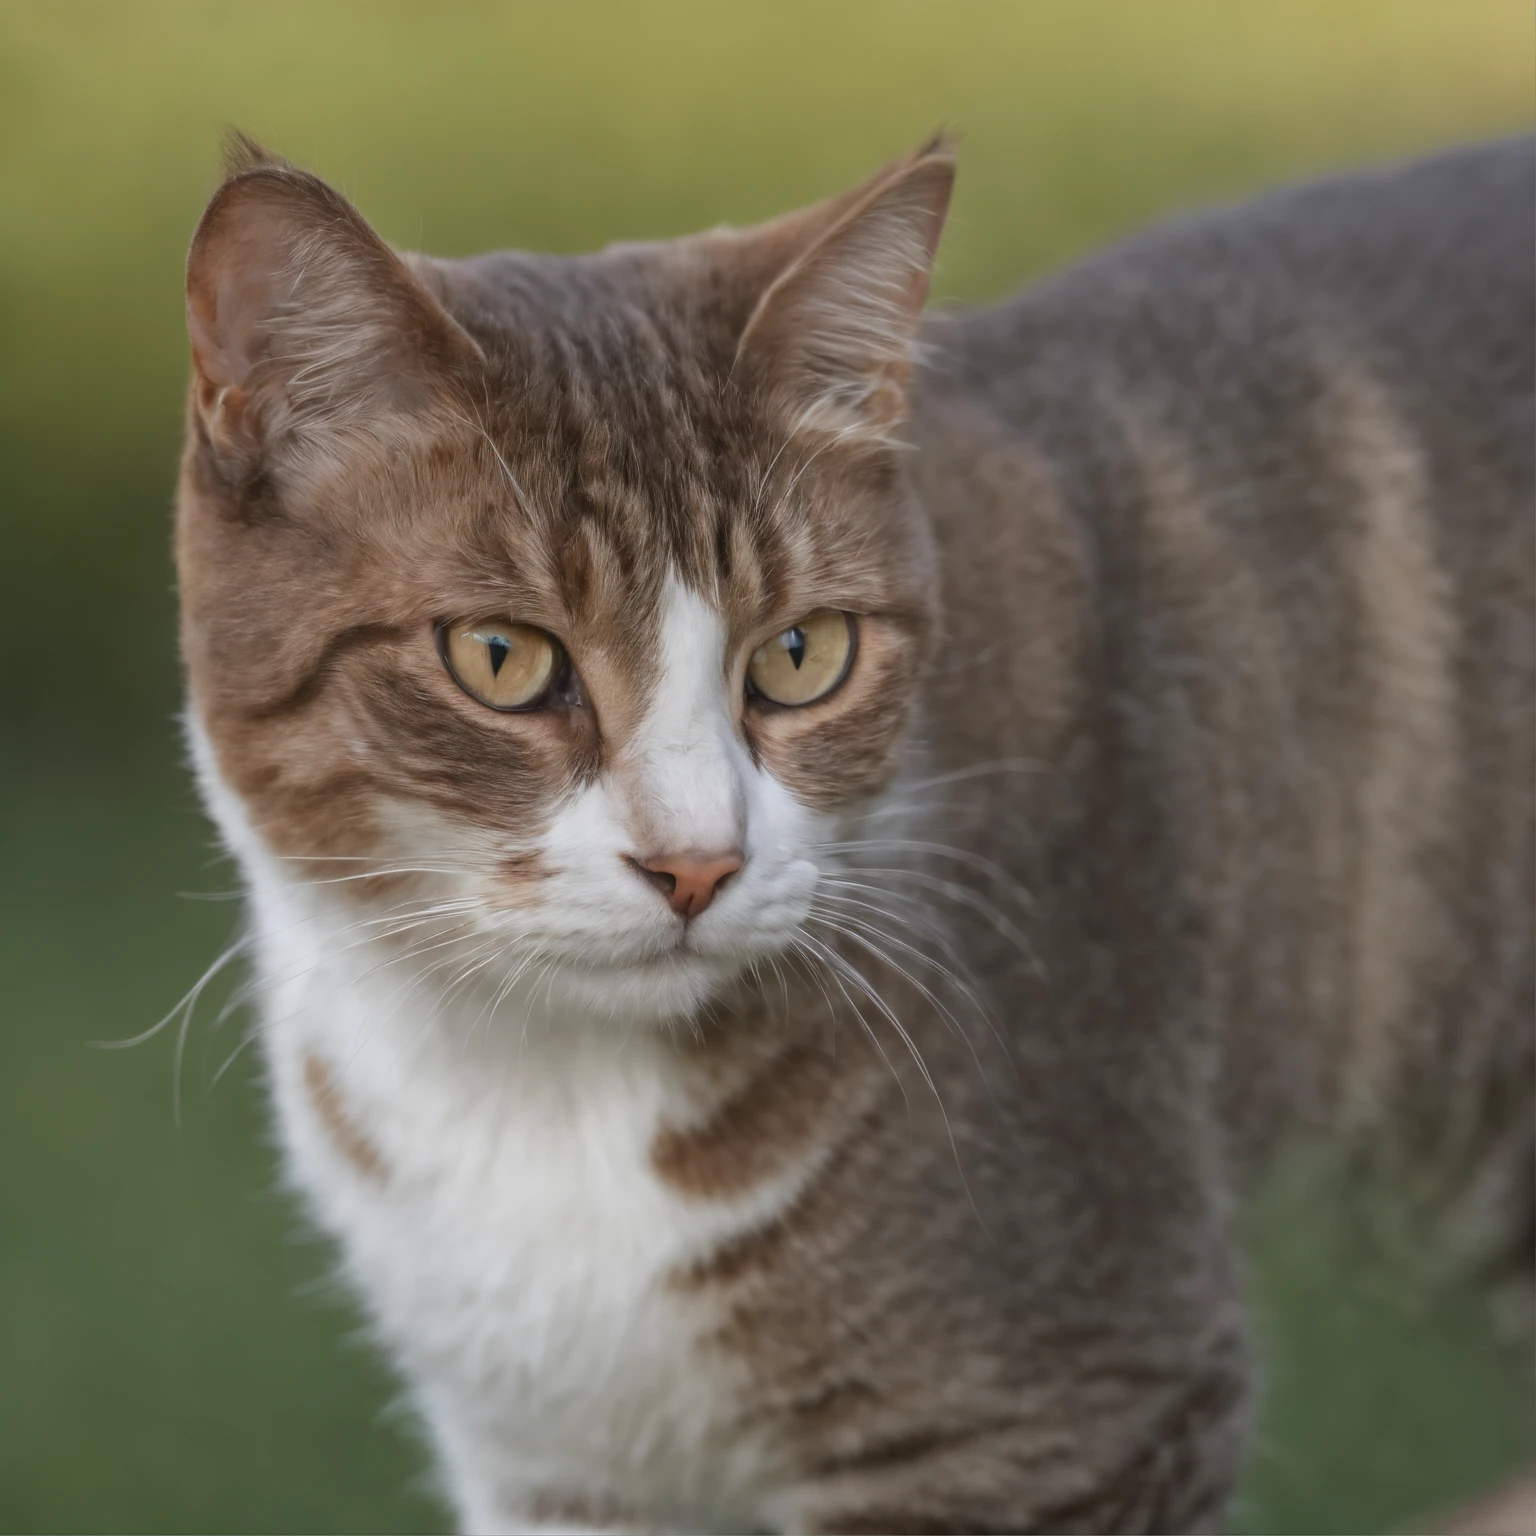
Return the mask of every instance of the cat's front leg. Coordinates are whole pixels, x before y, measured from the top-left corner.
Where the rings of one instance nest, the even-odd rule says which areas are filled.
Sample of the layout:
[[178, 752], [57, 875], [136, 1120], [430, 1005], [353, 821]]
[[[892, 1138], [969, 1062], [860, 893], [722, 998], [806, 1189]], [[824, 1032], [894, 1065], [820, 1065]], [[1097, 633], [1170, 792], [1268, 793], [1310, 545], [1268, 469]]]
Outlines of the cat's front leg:
[[[1097, 1426], [1062, 1423], [1050, 1429], [1027, 1420], [968, 1433], [936, 1423], [928, 1436], [916, 1435], [907, 1453], [882, 1464], [878, 1451], [797, 1489], [779, 1504], [781, 1528], [798, 1536], [856, 1536], [860, 1533], [1024, 1532], [1087, 1533], [1212, 1532], [1222, 1529], [1234, 1486], [1247, 1419], [1247, 1374], [1236, 1357], [1211, 1364], [1173, 1396], [1166, 1412], [1150, 1417], [1139, 1444], [1123, 1446], [1121, 1458], [1094, 1465], [1086, 1462]], [[1128, 1377], [1120, 1386], [1126, 1404], [1146, 1395], [1147, 1384]]]
[[[741, 1364], [748, 1411], [771, 1423], [795, 1473], [763, 1506], [764, 1527], [797, 1532], [914, 1531], [1202, 1531], [1219, 1529], [1237, 1476], [1250, 1402], [1248, 1344], [1221, 1165], [1200, 1125], [1198, 1092], [1172, 1071], [1021, 1076], [1015, 1098], [1028, 1110], [1004, 1122], [961, 1062], [945, 1062], [952, 1038], [914, 1009], [908, 1026], [930, 1060], [943, 1064], [948, 1120], [920, 1099], [880, 1098], [790, 1211], [755, 1241], [689, 1273], [689, 1284], [721, 1305]], [[1157, 1037], [1152, 1020], [1119, 1053]], [[950, 1143], [948, 1128], [964, 1125], [970, 1138]], [[1069, 1040], [1075, 1049], [1091, 1028], [1082, 1023]]]

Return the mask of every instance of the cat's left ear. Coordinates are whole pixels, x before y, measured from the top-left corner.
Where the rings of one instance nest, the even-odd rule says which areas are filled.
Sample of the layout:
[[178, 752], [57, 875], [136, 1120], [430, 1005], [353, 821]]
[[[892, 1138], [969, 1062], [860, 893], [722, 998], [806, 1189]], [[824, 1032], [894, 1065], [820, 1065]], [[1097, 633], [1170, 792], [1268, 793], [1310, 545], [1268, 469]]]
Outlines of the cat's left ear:
[[762, 383], [789, 417], [792, 429], [827, 433], [845, 439], [883, 441], [905, 415], [912, 350], [953, 188], [955, 161], [950, 143], [938, 138], [911, 157], [877, 176], [836, 220], [775, 279], [759, 301], [738, 344], [735, 368]]

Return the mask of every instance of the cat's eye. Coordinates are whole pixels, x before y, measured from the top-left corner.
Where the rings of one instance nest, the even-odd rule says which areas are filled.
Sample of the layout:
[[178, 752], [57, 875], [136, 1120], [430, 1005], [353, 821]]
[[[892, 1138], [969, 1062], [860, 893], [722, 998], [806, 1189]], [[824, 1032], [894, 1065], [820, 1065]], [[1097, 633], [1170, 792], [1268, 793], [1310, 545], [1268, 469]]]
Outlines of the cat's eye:
[[566, 670], [566, 656], [560, 644], [546, 633], [531, 626], [497, 620], [444, 624], [437, 628], [438, 649], [449, 672], [464, 691], [490, 708], [505, 711], [534, 709], [546, 701]]
[[775, 704], [792, 707], [809, 704], [827, 696], [843, 681], [849, 670], [855, 652], [855, 628], [849, 615], [835, 610], [821, 610], [787, 628], [757, 648], [750, 659], [746, 673], [750, 692]]

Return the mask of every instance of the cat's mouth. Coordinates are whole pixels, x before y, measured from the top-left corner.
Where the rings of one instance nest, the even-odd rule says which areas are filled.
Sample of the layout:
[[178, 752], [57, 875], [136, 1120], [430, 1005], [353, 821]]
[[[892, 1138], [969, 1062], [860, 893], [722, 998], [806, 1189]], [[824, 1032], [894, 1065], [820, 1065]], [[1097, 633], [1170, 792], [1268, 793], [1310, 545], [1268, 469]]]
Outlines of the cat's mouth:
[[702, 946], [685, 933], [666, 948], [641, 950], [608, 956], [583, 955], [576, 968], [594, 977], [660, 982], [671, 979], [693, 982], [708, 979], [718, 980], [729, 973], [733, 973], [745, 962], [738, 955], [716, 952]]
[[592, 960], [587, 962], [588, 969], [613, 974], [666, 974], [684, 970], [694, 971], [702, 967], [718, 966], [723, 963], [719, 957], [709, 955], [692, 946], [684, 936], [669, 948], [661, 951], [620, 957], [609, 960]]
[[694, 944], [680, 941], [666, 948], [575, 957], [546, 974], [550, 997], [606, 1017], [650, 1020], [690, 1014], [734, 979], [747, 962], [729, 954], [709, 954]]

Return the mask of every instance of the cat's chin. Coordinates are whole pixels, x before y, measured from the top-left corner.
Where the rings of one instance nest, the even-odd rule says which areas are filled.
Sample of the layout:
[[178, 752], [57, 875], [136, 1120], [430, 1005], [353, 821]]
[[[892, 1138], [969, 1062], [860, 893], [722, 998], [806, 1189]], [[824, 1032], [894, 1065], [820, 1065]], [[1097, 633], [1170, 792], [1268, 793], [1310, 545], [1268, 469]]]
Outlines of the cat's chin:
[[556, 1013], [569, 1011], [611, 1019], [622, 1024], [650, 1024], [693, 1015], [716, 998], [741, 972], [745, 963], [673, 950], [657, 957], [606, 964], [584, 963], [558, 966], [539, 986]]

